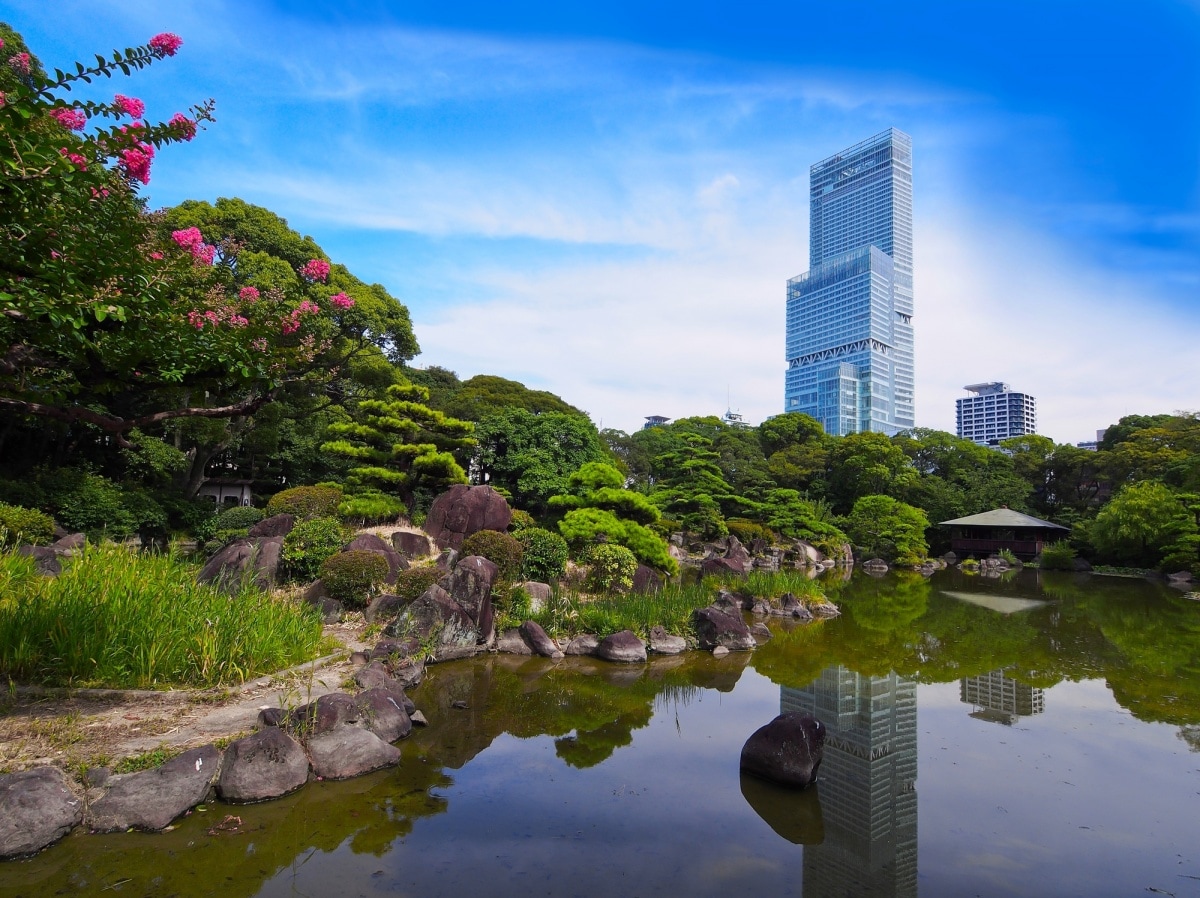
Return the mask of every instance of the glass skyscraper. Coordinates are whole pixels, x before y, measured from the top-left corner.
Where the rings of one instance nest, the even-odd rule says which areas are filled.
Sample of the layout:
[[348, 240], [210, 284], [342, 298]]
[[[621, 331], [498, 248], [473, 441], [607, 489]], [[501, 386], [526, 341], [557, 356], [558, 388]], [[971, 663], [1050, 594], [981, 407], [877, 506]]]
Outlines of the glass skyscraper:
[[864, 430], [892, 434], [914, 426], [912, 199], [911, 137], [891, 128], [810, 167], [810, 270], [787, 283], [785, 412], [804, 412], [821, 421], [827, 433], [840, 436]]

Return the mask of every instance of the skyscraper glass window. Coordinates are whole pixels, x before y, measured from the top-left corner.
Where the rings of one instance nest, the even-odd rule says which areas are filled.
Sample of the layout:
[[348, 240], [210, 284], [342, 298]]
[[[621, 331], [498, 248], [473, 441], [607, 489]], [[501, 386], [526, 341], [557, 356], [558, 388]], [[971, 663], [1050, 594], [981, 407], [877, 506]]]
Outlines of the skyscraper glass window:
[[914, 426], [912, 188], [911, 137], [895, 129], [889, 129], [810, 167], [810, 271], [787, 282], [785, 411], [804, 412], [819, 420], [831, 435], [874, 430], [890, 434]]

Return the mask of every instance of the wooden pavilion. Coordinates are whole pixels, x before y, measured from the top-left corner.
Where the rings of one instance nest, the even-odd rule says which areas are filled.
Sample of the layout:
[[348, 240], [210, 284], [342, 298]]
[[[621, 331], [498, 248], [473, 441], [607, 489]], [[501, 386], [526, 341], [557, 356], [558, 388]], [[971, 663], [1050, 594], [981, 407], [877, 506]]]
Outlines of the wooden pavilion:
[[1040, 555], [1044, 546], [1065, 537], [1069, 532], [1068, 528], [1002, 507], [990, 511], [944, 522], [938, 525], [951, 528], [951, 550], [960, 557], [971, 556], [978, 558], [987, 557], [1007, 548], [1021, 560], [1031, 560]]

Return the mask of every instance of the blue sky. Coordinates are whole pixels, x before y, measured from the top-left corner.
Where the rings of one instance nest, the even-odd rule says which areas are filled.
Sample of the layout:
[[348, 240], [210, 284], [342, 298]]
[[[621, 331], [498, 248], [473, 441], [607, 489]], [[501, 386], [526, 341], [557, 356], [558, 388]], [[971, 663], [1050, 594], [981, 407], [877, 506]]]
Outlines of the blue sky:
[[141, 96], [156, 119], [212, 96], [218, 120], [193, 143], [161, 153], [148, 189], [153, 206], [236, 195], [274, 210], [365, 279], [382, 283], [411, 308], [425, 363], [509, 377], [558, 393], [608, 427], [633, 430], [645, 415], [720, 414], [730, 405], [755, 422], [782, 409], [784, 281], [807, 268], [808, 165], [892, 125], [914, 136], [917, 422], [953, 431], [954, 401], [967, 383], [1001, 379], [1039, 399], [1039, 431], [1060, 441], [1082, 441], [1123, 414], [1200, 409], [1200, 1], [952, 2], [700, 3], [513, 4], [361, 2], [141, 2], [133, 0], [0, 0], [0, 13], [51, 67], [173, 30], [186, 41], [178, 56], [104, 89]]

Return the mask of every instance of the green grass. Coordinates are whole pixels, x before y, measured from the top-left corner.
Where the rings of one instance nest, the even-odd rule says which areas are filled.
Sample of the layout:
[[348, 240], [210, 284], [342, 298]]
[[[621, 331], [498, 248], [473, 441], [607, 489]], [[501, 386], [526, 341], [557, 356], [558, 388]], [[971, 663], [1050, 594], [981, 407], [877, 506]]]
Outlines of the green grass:
[[302, 603], [277, 599], [246, 583], [234, 597], [195, 581], [196, 568], [171, 555], [134, 554], [119, 546], [92, 547], [66, 563], [57, 579], [38, 576], [30, 559], [12, 554], [0, 555], [0, 675], [16, 681], [60, 685], [123, 688], [152, 688], [168, 686], [211, 686], [239, 682], [317, 657], [323, 647], [319, 613]]
[[550, 635], [571, 637], [586, 633], [604, 637], [623, 630], [631, 630], [643, 638], [647, 638], [651, 628], [660, 625], [672, 634], [686, 636], [692, 634], [691, 617], [693, 610], [710, 605], [721, 588], [769, 601], [776, 600], [785, 592], [792, 592], [800, 601], [824, 599], [824, 593], [819, 583], [809, 579], [801, 572], [753, 572], [745, 577], [723, 578], [707, 578], [698, 583], [669, 582], [657, 593], [633, 593], [620, 595], [584, 596], [556, 590], [544, 609], [532, 616]]

